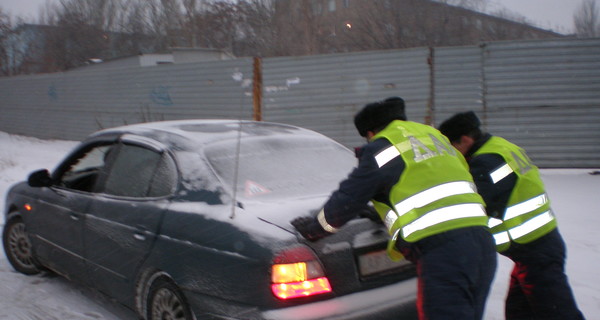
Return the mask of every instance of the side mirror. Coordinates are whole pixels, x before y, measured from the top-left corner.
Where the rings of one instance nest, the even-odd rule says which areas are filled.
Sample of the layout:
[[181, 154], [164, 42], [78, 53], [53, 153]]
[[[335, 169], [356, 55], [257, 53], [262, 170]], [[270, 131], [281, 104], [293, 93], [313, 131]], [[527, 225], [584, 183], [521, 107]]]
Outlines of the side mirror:
[[29, 186], [34, 187], [49, 187], [51, 186], [53, 182], [51, 177], [49, 171], [45, 169], [41, 169], [43, 170], [38, 170], [33, 172], [29, 175], [28, 182]]

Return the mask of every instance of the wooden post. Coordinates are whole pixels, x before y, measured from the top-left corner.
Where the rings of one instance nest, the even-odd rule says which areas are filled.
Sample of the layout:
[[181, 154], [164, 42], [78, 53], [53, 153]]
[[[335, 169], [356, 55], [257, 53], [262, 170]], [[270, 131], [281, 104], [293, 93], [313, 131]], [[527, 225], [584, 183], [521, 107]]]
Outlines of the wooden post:
[[253, 119], [256, 121], [262, 121], [262, 76], [261, 57], [254, 57], [253, 80]]

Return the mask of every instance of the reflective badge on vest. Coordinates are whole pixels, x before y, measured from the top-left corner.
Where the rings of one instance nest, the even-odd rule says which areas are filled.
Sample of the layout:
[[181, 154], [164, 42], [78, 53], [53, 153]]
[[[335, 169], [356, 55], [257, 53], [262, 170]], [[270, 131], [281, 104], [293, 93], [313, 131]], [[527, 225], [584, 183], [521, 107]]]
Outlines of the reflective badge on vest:
[[414, 161], [418, 163], [436, 156], [442, 155], [444, 153], [454, 156], [456, 155], [456, 150], [451, 146], [441, 141], [431, 134], [427, 134], [432, 141], [436, 150], [431, 150], [423, 143], [414, 136], [408, 136], [414, 155]]

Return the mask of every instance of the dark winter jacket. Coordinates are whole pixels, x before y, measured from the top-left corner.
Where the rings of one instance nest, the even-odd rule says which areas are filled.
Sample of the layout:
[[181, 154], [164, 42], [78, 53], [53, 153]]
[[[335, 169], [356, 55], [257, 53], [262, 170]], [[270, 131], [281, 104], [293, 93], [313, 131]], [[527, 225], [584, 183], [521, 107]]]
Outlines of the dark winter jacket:
[[376, 139], [357, 150], [358, 166], [352, 171], [347, 179], [340, 183], [339, 189], [334, 192], [324, 207], [325, 216], [328, 223], [335, 227], [339, 227], [363, 212], [371, 199], [393, 206], [389, 202], [389, 193], [391, 189], [398, 181], [405, 167], [405, 164], [401, 157], [397, 157], [380, 169], [376, 162], [375, 157], [380, 151], [384, 150], [392, 144], [386, 139]]
[[507, 202], [516, 183], [517, 176], [514, 172], [494, 185], [489, 174], [506, 163], [501, 156], [494, 154], [484, 154], [473, 157], [472, 155], [488, 141], [493, 136], [489, 134], [484, 134], [482, 138], [478, 139], [474, 144], [465, 157], [469, 165], [472, 176], [477, 187], [478, 192], [482, 197], [486, 204], [486, 210], [489, 217], [501, 218], [506, 208]]

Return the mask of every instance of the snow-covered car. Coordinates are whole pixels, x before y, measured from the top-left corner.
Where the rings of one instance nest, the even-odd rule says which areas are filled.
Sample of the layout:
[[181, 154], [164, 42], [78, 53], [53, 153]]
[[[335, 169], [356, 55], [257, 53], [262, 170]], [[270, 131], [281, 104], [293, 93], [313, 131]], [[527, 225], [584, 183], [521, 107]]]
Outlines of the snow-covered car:
[[229, 120], [186, 120], [137, 124], [99, 131], [83, 141], [51, 172], [44, 169], [32, 173], [27, 181], [16, 184], [7, 192], [3, 241], [7, 258], [16, 270], [25, 274], [36, 274], [43, 271], [53, 272], [96, 289], [136, 312], [144, 319], [348, 319], [415, 318], [416, 282], [414, 266], [406, 261], [391, 262], [384, 251], [388, 237], [383, 225], [366, 218], [356, 218], [334, 235], [315, 242], [305, 241], [295, 230], [289, 221], [318, 210], [356, 163], [353, 153], [333, 140], [310, 130], [282, 124]]

